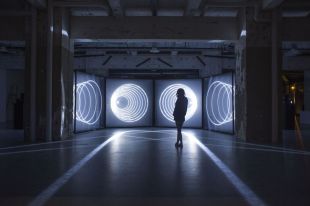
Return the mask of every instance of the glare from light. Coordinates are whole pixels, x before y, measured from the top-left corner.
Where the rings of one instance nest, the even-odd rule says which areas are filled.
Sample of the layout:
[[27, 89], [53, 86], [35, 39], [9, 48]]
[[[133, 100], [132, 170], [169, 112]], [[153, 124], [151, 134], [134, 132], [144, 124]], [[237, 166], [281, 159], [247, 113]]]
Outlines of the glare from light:
[[147, 112], [149, 103], [147, 94], [146, 93], [141, 87], [135, 84], [129, 83], [128, 84], [124, 84], [118, 87], [112, 94], [110, 104], [111, 102], [111, 109], [114, 115], [120, 120], [124, 122], [130, 123], [139, 121], [140, 119], [144, 117]]
[[247, 31], [243, 29], [240, 34], [241, 37], [246, 37], [247, 33]]
[[102, 143], [94, 149], [82, 159], [78, 162], [61, 176], [57, 179], [44, 190], [36, 196], [36, 198], [27, 205], [31, 206], [41, 206], [45, 205], [52, 196], [56, 194], [57, 191], [61, 188], [85, 165], [107, 145], [114, 140], [115, 140], [121, 137], [125, 132], [117, 132], [111, 137]]
[[95, 124], [99, 119], [101, 115], [102, 111], [102, 94], [99, 85], [93, 80], [89, 80], [77, 84], [76, 87], [76, 120], [86, 124], [91, 125]]
[[210, 158], [213, 162], [222, 172], [226, 177], [238, 191], [243, 197], [247, 202], [250, 205], [256, 206], [257, 205], [263, 206], [266, 205], [251, 189], [232, 171], [229, 167], [206, 146], [202, 143], [192, 134], [188, 132], [183, 132], [184, 135], [190, 139], [188, 140], [195, 142]]
[[180, 88], [184, 89], [185, 93], [185, 95], [188, 99], [188, 104], [187, 113], [185, 117], [185, 121], [186, 121], [193, 117], [197, 109], [197, 99], [196, 95], [192, 89], [188, 86], [184, 84], [172, 84], [170, 85], [164, 89], [160, 96], [159, 101], [159, 107], [162, 114], [166, 119], [172, 122], [174, 122], [173, 112], [177, 98], [176, 94], [178, 89]]
[[233, 120], [232, 105], [232, 85], [221, 81], [216, 81], [212, 82], [207, 91], [206, 100], [206, 110], [208, 119], [212, 124], [217, 126], [225, 124], [232, 121]]

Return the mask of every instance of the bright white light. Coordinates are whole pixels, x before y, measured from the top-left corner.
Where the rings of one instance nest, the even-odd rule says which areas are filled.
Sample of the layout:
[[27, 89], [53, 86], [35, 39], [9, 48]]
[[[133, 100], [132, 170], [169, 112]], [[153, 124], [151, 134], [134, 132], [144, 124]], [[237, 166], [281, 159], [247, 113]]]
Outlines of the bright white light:
[[247, 33], [247, 31], [246, 30], [242, 30], [240, 34], [241, 37], [246, 37]]
[[91, 80], [90, 80], [76, 84], [76, 120], [77, 120], [86, 124], [91, 125], [95, 124], [99, 119], [101, 115], [102, 111], [102, 96], [101, 91], [98, 85], [95, 81]]
[[130, 84], [124, 84], [118, 87], [113, 93], [111, 99], [111, 109], [115, 116], [120, 120], [124, 122], [130, 123], [138, 121], [145, 115], [148, 109], [148, 97], [145, 91], [139, 86], [138, 85], [129, 83]]
[[69, 37], [67, 36], [69, 36], [67, 31], [66, 30], [62, 30], [62, 35]]
[[214, 81], [209, 87], [207, 92], [206, 99], [206, 108], [208, 119], [213, 125], [218, 125], [216, 126], [222, 125], [226, 123], [231, 122], [233, 118], [232, 113], [232, 85], [230, 84], [225, 83], [221, 81]]
[[195, 113], [197, 109], [197, 98], [195, 94], [191, 88], [184, 84], [172, 84], [165, 88], [163, 92], [161, 93], [159, 101], [159, 107], [161, 112], [166, 119], [172, 122], [174, 122], [173, 112], [177, 98], [176, 94], [178, 89], [180, 88], [184, 89], [185, 93], [185, 95], [188, 99], [188, 106], [187, 113], [185, 117], [185, 121], [186, 121], [192, 117]]

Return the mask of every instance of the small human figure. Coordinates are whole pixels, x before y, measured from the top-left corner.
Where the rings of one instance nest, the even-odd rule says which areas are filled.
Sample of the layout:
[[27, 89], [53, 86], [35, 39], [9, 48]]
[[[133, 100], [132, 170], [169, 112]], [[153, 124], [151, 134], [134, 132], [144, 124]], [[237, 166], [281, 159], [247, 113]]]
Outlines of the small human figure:
[[185, 93], [184, 89], [180, 88], [177, 91], [176, 95], [177, 97], [177, 101], [176, 101], [174, 110], [173, 114], [177, 129], [177, 142], [175, 143], [175, 147], [183, 147], [182, 136], [182, 127], [185, 120], [185, 116], [187, 111], [188, 101], [189, 100], [185, 97]]

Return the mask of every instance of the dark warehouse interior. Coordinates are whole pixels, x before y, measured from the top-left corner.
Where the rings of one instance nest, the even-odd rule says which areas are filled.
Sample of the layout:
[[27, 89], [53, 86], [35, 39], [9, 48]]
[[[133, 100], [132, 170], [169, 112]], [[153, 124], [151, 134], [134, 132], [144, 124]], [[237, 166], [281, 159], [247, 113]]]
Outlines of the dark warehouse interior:
[[86, 0], [5, 0], [0, 2], [0, 141], [0, 205], [27, 205], [32, 206], [53, 205], [198, 205], [310, 205], [310, 0]]

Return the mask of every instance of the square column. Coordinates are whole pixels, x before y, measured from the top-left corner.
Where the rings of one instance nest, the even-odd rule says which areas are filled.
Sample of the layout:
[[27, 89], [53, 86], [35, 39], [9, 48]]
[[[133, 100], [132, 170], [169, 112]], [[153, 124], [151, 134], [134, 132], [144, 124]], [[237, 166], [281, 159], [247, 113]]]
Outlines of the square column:
[[236, 70], [236, 86], [235, 90], [236, 98], [236, 135], [248, 141], [263, 143], [275, 142], [279, 140], [279, 133], [274, 133], [273, 129], [278, 130], [278, 124], [274, 124], [273, 120], [280, 121], [274, 115], [278, 117], [280, 106], [274, 106], [274, 104], [279, 105], [278, 98], [273, 98], [273, 94], [279, 96], [280, 92], [279, 81], [275, 81], [279, 78], [281, 65], [279, 62], [281, 53], [273, 51], [281, 46], [278, 43], [273, 47], [272, 42], [279, 39], [272, 37], [273, 31], [271, 12], [267, 13], [267, 17], [261, 18], [257, 14], [253, 8], [245, 8], [242, 20], [241, 38], [236, 48], [237, 59]]
[[53, 33], [53, 58], [52, 81], [52, 136], [53, 140], [57, 140], [67, 138], [72, 134], [73, 130], [73, 62], [73, 43], [69, 37], [69, 30], [70, 14], [68, 9], [64, 8], [59, 8], [54, 8]]

